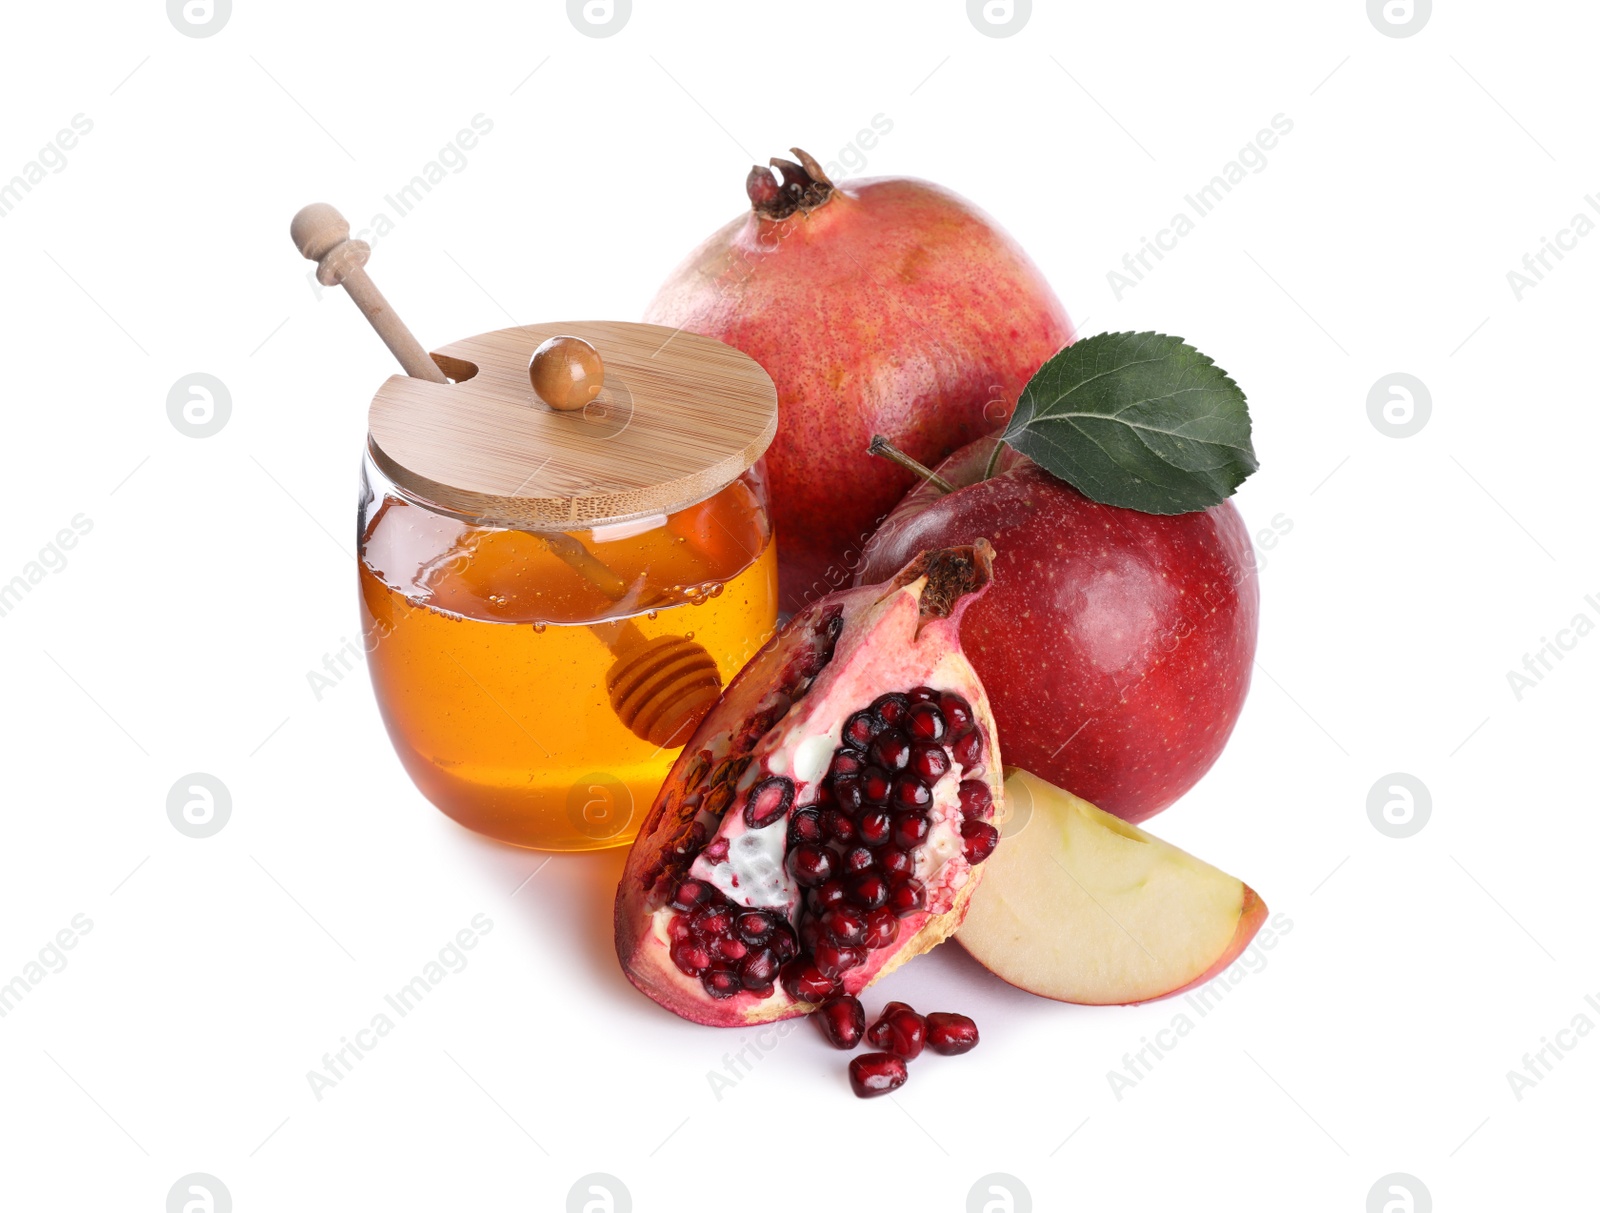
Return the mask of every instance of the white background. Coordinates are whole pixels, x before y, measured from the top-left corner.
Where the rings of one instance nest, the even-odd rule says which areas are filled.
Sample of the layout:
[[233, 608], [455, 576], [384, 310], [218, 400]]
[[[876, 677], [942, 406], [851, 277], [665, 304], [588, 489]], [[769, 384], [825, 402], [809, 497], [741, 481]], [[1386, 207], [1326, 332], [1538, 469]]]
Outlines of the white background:
[[[6, 788], [0, 867], [0, 982], [15, 976], [79, 913], [93, 929], [0, 1023], [0, 1137], [7, 1207], [159, 1211], [179, 1175], [214, 1174], [240, 1209], [561, 1209], [585, 1172], [620, 1179], [637, 1209], [963, 1207], [975, 1179], [1002, 1171], [1039, 1207], [1361, 1211], [1380, 1175], [1414, 1174], [1440, 1210], [1574, 1208], [1591, 1199], [1599, 1033], [1517, 1100], [1505, 1075], [1600, 995], [1594, 945], [1596, 638], [1586, 638], [1518, 702], [1506, 674], [1600, 595], [1592, 531], [1596, 423], [1592, 347], [1600, 238], [1587, 238], [1518, 302], [1505, 276], [1600, 190], [1593, 134], [1592, 5], [1443, 2], [1415, 37], [1381, 36], [1359, 0], [1201, 4], [1042, 3], [1014, 37], [981, 36], [958, 0], [782, 5], [636, 0], [628, 26], [605, 40], [580, 34], [558, 0], [462, 4], [240, 0], [214, 37], [180, 37], [158, 1], [9, 5], [0, 180], [19, 170], [78, 112], [94, 129], [0, 224], [8, 397], [0, 581], [17, 574], [79, 513], [94, 529], [0, 624]], [[286, 233], [291, 213], [312, 199], [370, 216], [479, 112], [494, 130], [375, 250], [372, 273], [426, 343], [538, 319], [634, 317], [690, 246], [742, 209], [747, 167], [796, 143], [833, 162], [880, 113], [893, 122], [865, 171], [936, 179], [987, 207], [1032, 253], [1084, 331], [1161, 328], [1210, 352], [1249, 392], [1261, 467], [1237, 498], [1254, 532], [1282, 513], [1293, 528], [1263, 560], [1260, 668], [1230, 749], [1154, 830], [1246, 878], [1293, 927], [1215, 1012], [1119, 1101], [1105, 1075], [1182, 1008], [1074, 1009], [1007, 989], [949, 945], [890, 978], [873, 994], [973, 1013], [985, 1036], [970, 1058], [922, 1060], [894, 1100], [855, 1101], [838, 1055], [802, 1024], [718, 1100], [707, 1077], [746, 1036], [679, 1023], [625, 985], [609, 943], [618, 853], [550, 860], [471, 837], [426, 804], [399, 769], [360, 671], [316, 701], [306, 675], [355, 632], [354, 485], [368, 397], [393, 367], [346, 299], [316, 296]], [[481, 912], [494, 929], [426, 1003], [318, 1102], [306, 1074]], [[1267, 161], [1120, 302], [1106, 276], [1279, 112], [1295, 124]], [[212, 839], [185, 838], [166, 819], [167, 789], [195, 770], [230, 788], [233, 817]], [[167, 420], [167, 389], [195, 370], [219, 376], [233, 398], [226, 428], [195, 440]], [[1418, 435], [1396, 440], [1367, 419], [1368, 388], [1394, 370], [1427, 383], [1433, 415]], [[1432, 819], [1411, 839], [1386, 838], [1367, 819], [1368, 789], [1397, 770], [1431, 790]]]

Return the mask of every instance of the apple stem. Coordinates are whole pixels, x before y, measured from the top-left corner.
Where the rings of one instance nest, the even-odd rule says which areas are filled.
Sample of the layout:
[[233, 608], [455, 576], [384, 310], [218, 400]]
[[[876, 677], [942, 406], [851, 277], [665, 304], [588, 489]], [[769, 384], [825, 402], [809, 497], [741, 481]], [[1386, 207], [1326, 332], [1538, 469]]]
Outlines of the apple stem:
[[997, 438], [990, 455], [986, 463], [982, 479], [986, 480], [992, 478], [1005, 445], [1004, 440]]
[[955, 491], [955, 486], [932, 470], [898, 449], [883, 436], [875, 433], [868, 448], [868, 453], [885, 458], [914, 473], [942, 493], [949, 493]]

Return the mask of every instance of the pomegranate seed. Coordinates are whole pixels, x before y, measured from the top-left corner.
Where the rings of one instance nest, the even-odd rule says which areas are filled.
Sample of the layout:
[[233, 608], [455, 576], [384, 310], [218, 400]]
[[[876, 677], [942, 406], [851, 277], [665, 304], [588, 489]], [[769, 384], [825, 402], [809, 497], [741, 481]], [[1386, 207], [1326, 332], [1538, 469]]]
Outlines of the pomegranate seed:
[[888, 898], [890, 890], [887, 880], [878, 872], [869, 870], [856, 873], [846, 880], [846, 887], [852, 900], [867, 910], [875, 910], [884, 905]]
[[980, 821], [967, 821], [962, 824], [961, 830], [964, 856], [969, 865], [977, 865], [987, 859], [993, 852], [999, 840], [999, 833], [991, 824]]
[[860, 753], [851, 749], [841, 748], [836, 750], [829, 769], [829, 773], [834, 779], [858, 773], [866, 763]]
[[704, 907], [697, 912], [691, 923], [691, 928], [695, 936], [704, 939], [713, 939], [726, 934], [733, 925], [733, 912], [729, 906], [713, 904]]
[[737, 974], [730, 970], [717, 969], [704, 973], [701, 979], [706, 991], [715, 999], [726, 999], [741, 991], [742, 984]]
[[846, 776], [833, 781], [831, 791], [837, 807], [853, 815], [859, 811], [868, 800], [861, 776]]
[[956, 761], [965, 769], [970, 770], [976, 767], [982, 758], [982, 737], [975, 728], [959, 735], [952, 743], [950, 747]]
[[848, 814], [838, 808], [827, 810], [822, 819], [823, 829], [830, 838], [847, 847], [856, 840], [856, 826]]
[[906, 727], [912, 738], [919, 740], [936, 742], [942, 740], [947, 730], [946, 721], [939, 707], [930, 703], [921, 703], [913, 706], [908, 713]]
[[862, 842], [872, 846], [880, 845], [890, 839], [892, 828], [892, 819], [887, 809], [869, 809], [864, 811], [856, 824], [858, 837]]
[[896, 816], [893, 825], [893, 842], [898, 847], [909, 850], [922, 844], [927, 838], [930, 828], [929, 817], [920, 813], [907, 813]]
[[830, 909], [820, 917], [819, 922], [827, 937], [836, 945], [843, 948], [854, 948], [864, 941], [867, 931], [865, 920], [861, 915], [841, 906]]
[[908, 693], [908, 697], [913, 704], [931, 702], [938, 702], [939, 692], [927, 686], [919, 686]]
[[735, 929], [742, 940], [749, 944], [758, 946], [765, 943], [772, 934], [774, 922], [763, 913], [758, 911], [749, 911], [739, 915], [735, 922]]
[[788, 845], [792, 848], [803, 843], [820, 843], [825, 836], [821, 823], [821, 812], [815, 808], [807, 807], [796, 812], [790, 817], [788, 837]]
[[843, 858], [843, 868], [846, 874], [860, 873], [875, 867], [875, 859], [871, 848], [867, 846], [855, 846], [846, 852]]
[[926, 1035], [926, 1024], [923, 1018], [906, 1004], [892, 1003], [884, 1009], [879, 1018], [867, 1031], [866, 1038], [869, 1044], [907, 1061], [914, 1059], [923, 1051]]
[[987, 784], [977, 780], [963, 780], [959, 786], [959, 797], [962, 814], [967, 818], [987, 819], [992, 814], [992, 794]]
[[825, 943], [818, 945], [813, 952], [813, 962], [818, 971], [828, 978], [837, 979], [851, 969], [858, 967], [866, 959], [864, 951], [849, 947], [843, 947]]
[[831, 878], [811, 892], [808, 900], [817, 914], [843, 903], [847, 897], [847, 892], [843, 881], [838, 878]]
[[729, 851], [729, 840], [725, 837], [715, 839], [712, 843], [705, 847], [702, 853], [708, 861], [714, 864], [725, 861]]
[[781, 963], [785, 963], [799, 954], [799, 945], [792, 928], [786, 923], [779, 923], [774, 925], [773, 933], [768, 943]]
[[952, 730], [962, 730], [972, 725], [974, 721], [972, 710], [968, 700], [953, 692], [945, 692], [940, 695], [939, 704], [944, 716]]
[[752, 829], [761, 829], [771, 825], [786, 816], [792, 806], [795, 790], [792, 781], [780, 776], [774, 776], [760, 781], [751, 789], [744, 810], [746, 824]]
[[899, 730], [886, 730], [876, 737], [869, 748], [868, 754], [872, 761], [886, 770], [893, 771], [904, 769], [909, 761], [911, 753], [911, 744]]
[[867, 915], [867, 937], [863, 946], [872, 949], [887, 947], [899, 937], [899, 921], [891, 909], [884, 907], [871, 910]]
[[824, 975], [813, 962], [795, 962], [783, 968], [781, 981], [787, 993], [799, 1002], [820, 1002], [835, 992], [838, 986], [837, 979]]
[[672, 947], [671, 956], [676, 966], [685, 973], [691, 976], [697, 976], [711, 964], [710, 951], [701, 943], [691, 940], [685, 940]]
[[860, 711], [848, 718], [842, 729], [841, 739], [846, 745], [859, 750], [865, 750], [872, 740], [885, 727], [881, 719], [870, 711]]
[[910, 703], [908, 696], [898, 693], [890, 693], [881, 696], [871, 704], [871, 709], [887, 724], [893, 726], [900, 724], [904, 718]]
[[878, 865], [892, 882], [908, 877], [915, 871], [915, 858], [907, 852], [892, 846], [878, 848], [874, 853]]
[[892, 888], [887, 905], [897, 916], [902, 918], [924, 910], [926, 903], [926, 889], [921, 881], [913, 877]]
[[866, 766], [860, 777], [860, 788], [864, 802], [872, 804], [882, 804], [888, 800], [892, 787], [892, 777], [884, 768], [877, 766]]
[[815, 844], [803, 844], [788, 851], [787, 862], [790, 873], [801, 887], [812, 888], [819, 886], [833, 875], [834, 859], [831, 852]]
[[723, 938], [716, 941], [713, 946], [719, 955], [728, 961], [738, 961], [744, 959], [749, 951], [749, 947], [741, 940], [734, 938]]
[[930, 784], [934, 783], [949, 770], [951, 763], [950, 757], [941, 745], [931, 742], [920, 742], [912, 747], [910, 756], [909, 769]]
[[691, 931], [689, 920], [682, 915], [675, 915], [669, 920], [668, 927], [669, 937], [673, 943], [678, 943], [690, 937]]
[[930, 1013], [926, 1018], [926, 1046], [941, 1055], [959, 1055], [971, 1051], [979, 1042], [979, 1034], [973, 1019], [958, 1013], [940, 1013]]
[[917, 777], [908, 771], [896, 776], [893, 793], [893, 800], [899, 806], [905, 808], [925, 808], [932, 803], [932, 794], [929, 788]]
[[779, 971], [780, 963], [775, 953], [770, 948], [763, 948], [750, 953], [739, 968], [740, 980], [747, 990], [755, 991], [764, 987], [770, 989]]
[[887, 1053], [875, 1052], [860, 1055], [850, 1061], [848, 1068], [849, 1080], [853, 1091], [859, 1098], [870, 1098], [894, 1091], [905, 1083], [907, 1076], [907, 1068], [902, 1060]]
[[860, 1041], [865, 1029], [865, 1014], [861, 1003], [855, 997], [848, 995], [839, 995], [827, 999], [814, 1014], [817, 1023], [825, 1038], [837, 1048], [846, 1050], [853, 1049]]
[[699, 880], [684, 880], [678, 887], [671, 903], [674, 908], [681, 910], [688, 910], [706, 899], [712, 890], [710, 886]]

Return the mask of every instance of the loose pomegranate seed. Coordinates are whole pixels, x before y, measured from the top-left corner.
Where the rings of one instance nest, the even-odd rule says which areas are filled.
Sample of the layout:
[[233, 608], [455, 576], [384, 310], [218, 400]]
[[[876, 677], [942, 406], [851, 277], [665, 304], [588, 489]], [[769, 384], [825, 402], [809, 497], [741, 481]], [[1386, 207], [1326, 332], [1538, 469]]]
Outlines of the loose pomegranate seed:
[[873, 762], [888, 771], [900, 770], [906, 767], [911, 755], [911, 745], [904, 735], [897, 730], [886, 730], [875, 738], [869, 748], [868, 755]]
[[906, 729], [913, 739], [936, 742], [942, 740], [947, 730], [946, 720], [939, 707], [930, 703], [921, 703], [912, 706], [907, 715]]
[[671, 954], [675, 965], [682, 971], [691, 976], [697, 976], [711, 964], [710, 950], [703, 944], [693, 940], [686, 940], [674, 945]]
[[834, 779], [859, 773], [866, 762], [859, 752], [851, 749], [841, 748], [836, 750], [829, 769], [829, 773]]
[[882, 804], [888, 800], [893, 784], [892, 776], [881, 766], [866, 766], [860, 777], [860, 787], [863, 801], [869, 804]]
[[971, 729], [957, 736], [950, 744], [951, 751], [956, 761], [965, 769], [970, 770], [976, 767], [982, 757], [982, 737], [976, 729]]
[[865, 750], [872, 740], [885, 726], [882, 720], [874, 713], [869, 710], [855, 713], [845, 723], [842, 729], [841, 739], [846, 745], [859, 750]]
[[860, 914], [841, 906], [829, 910], [820, 917], [819, 922], [827, 937], [837, 946], [852, 948], [862, 944], [867, 934], [867, 928], [865, 920]]
[[908, 696], [897, 693], [890, 693], [881, 696], [871, 704], [871, 708], [885, 723], [892, 726], [900, 724], [905, 715], [910, 703]]
[[904, 813], [896, 816], [893, 823], [892, 840], [896, 846], [908, 850], [921, 845], [927, 838], [930, 828], [929, 817], [920, 813]]
[[993, 852], [999, 840], [999, 833], [991, 824], [980, 821], [967, 821], [962, 824], [961, 830], [964, 856], [969, 865], [977, 865], [987, 859]]
[[877, 864], [893, 884], [898, 879], [909, 877], [915, 871], [915, 858], [909, 853], [892, 846], [877, 848], [874, 853]]
[[815, 808], [809, 807], [795, 812], [791, 817], [789, 822], [788, 845], [792, 848], [803, 843], [819, 843], [826, 837], [821, 824], [821, 812]]
[[875, 860], [871, 848], [864, 845], [858, 845], [845, 852], [843, 859], [843, 869], [846, 874], [860, 873], [875, 867]]
[[858, 837], [862, 843], [872, 846], [879, 846], [890, 838], [892, 829], [891, 814], [885, 809], [878, 808], [865, 810], [856, 824]]
[[741, 940], [734, 938], [723, 938], [715, 941], [713, 945], [715, 951], [723, 958], [730, 961], [739, 961], [745, 958], [749, 951], [749, 946]]
[[965, 698], [953, 692], [943, 692], [939, 698], [939, 705], [947, 722], [952, 730], [962, 730], [974, 724], [971, 706]]
[[760, 781], [751, 789], [744, 810], [746, 824], [752, 829], [763, 829], [786, 816], [794, 801], [794, 784], [786, 778], [775, 776]]
[[788, 868], [797, 883], [806, 888], [815, 888], [830, 878], [834, 870], [834, 858], [831, 852], [815, 844], [803, 844], [790, 850], [787, 857]]
[[705, 900], [712, 890], [710, 886], [700, 881], [690, 879], [679, 884], [671, 904], [677, 910], [687, 910]]
[[907, 1068], [902, 1060], [887, 1053], [875, 1052], [857, 1056], [848, 1065], [849, 1080], [853, 1091], [859, 1098], [870, 1098], [892, 1092], [904, 1084], [907, 1077]]
[[765, 987], [770, 987], [779, 973], [780, 963], [775, 953], [768, 947], [751, 952], [740, 966], [739, 972], [741, 981], [745, 988], [753, 991]]
[[913, 1009], [902, 1003], [890, 1003], [884, 1010], [877, 1021], [867, 1030], [866, 1037], [869, 1044], [907, 1061], [914, 1059], [922, 1052], [926, 1037], [926, 1022]]
[[908, 768], [928, 784], [936, 783], [949, 769], [951, 764], [949, 756], [940, 744], [931, 742], [920, 742], [912, 747]]
[[909, 772], [904, 772], [896, 777], [893, 792], [894, 803], [903, 808], [925, 808], [932, 803], [932, 794], [929, 788], [916, 776]]
[[850, 899], [867, 910], [875, 910], [884, 905], [889, 895], [889, 885], [884, 876], [873, 869], [856, 873], [845, 880]]
[[887, 947], [897, 939], [899, 934], [899, 921], [891, 909], [884, 907], [872, 910], [866, 915], [867, 927], [867, 936], [863, 946], [872, 949]]
[[838, 979], [824, 975], [814, 963], [801, 961], [785, 966], [780, 979], [786, 991], [794, 1000], [806, 1002], [819, 1002], [833, 994], [838, 986]]
[[927, 686], [919, 686], [908, 693], [908, 697], [913, 704], [917, 703], [938, 702], [939, 692]]
[[912, 877], [892, 888], [887, 905], [899, 917], [905, 917], [923, 910], [926, 904], [926, 891], [922, 881]]
[[724, 999], [732, 996], [740, 991], [742, 984], [737, 974], [731, 970], [714, 969], [703, 974], [701, 978], [703, 986], [714, 999]]
[[712, 904], [703, 907], [696, 913], [691, 923], [691, 928], [695, 936], [702, 939], [713, 939], [724, 935], [731, 929], [733, 922], [732, 908], [725, 905]]
[[992, 814], [992, 794], [987, 784], [977, 780], [963, 780], [958, 791], [962, 815], [967, 818], [986, 819]]
[[845, 1050], [853, 1049], [860, 1041], [865, 1029], [865, 1014], [861, 1003], [854, 996], [839, 995], [827, 999], [814, 1014], [817, 1023], [826, 1039], [837, 1048]]
[[810, 893], [808, 900], [817, 914], [841, 904], [847, 899], [847, 891], [842, 880], [838, 878], [830, 878]]
[[959, 1055], [971, 1051], [979, 1042], [978, 1028], [972, 1019], [962, 1014], [937, 1012], [926, 1016], [926, 1046], [941, 1055]]

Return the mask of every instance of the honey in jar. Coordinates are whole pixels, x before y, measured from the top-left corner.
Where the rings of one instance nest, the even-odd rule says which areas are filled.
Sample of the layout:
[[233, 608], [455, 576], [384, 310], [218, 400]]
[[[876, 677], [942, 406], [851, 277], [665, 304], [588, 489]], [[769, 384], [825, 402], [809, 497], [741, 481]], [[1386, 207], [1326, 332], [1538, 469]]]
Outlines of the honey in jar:
[[[373, 688], [395, 750], [416, 785], [436, 806], [467, 827], [510, 843], [550, 850], [586, 850], [631, 842], [671, 763], [718, 692], [770, 636], [776, 617], [776, 561], [759, 458], [775, 430], [776, 406], [770, 380], [744, 355], [706, 339], [646, 325], [572, 323], [505, 330], [454, 344], [433, 356], [454, 384], [395, 377], [375, 398], [361, 488], [359, 574], [362, 620]], [[530, 384], [529, 354], [555, 338], [583, 337], [605, 367], [602, 388], [576, 374], [576, 406], [546, 385], [551, 407]]]

